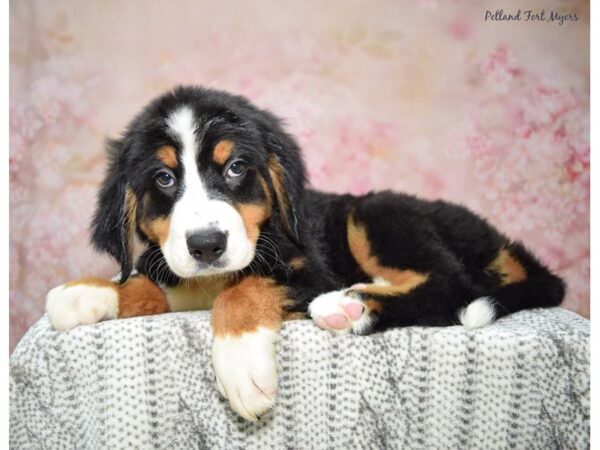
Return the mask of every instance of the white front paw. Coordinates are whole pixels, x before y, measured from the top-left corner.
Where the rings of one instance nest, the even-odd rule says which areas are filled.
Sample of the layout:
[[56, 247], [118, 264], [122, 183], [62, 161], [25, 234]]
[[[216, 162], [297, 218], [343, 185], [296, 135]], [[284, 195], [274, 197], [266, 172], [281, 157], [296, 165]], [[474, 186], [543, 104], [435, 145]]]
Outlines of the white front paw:
[[96, 323], [104, 319], [115, 318], [118, 314], [119, 293], [114, 287], [93, 285], [82, 283], [61, 285], [48, 292], [46, 299], [46, 311], [49, 319], [54, 328], [59, 331], [67, 331], [78, 325]]
[[278, 380], [275, 356], [275, 342], [277, 335], [275, 331], [260, 327], [257, 331], [244, 333], [239, 336], [215, 336], [213, 340], [212, 355], [213, 365], [219, 390], [224, 397], [228, 399], [233, 410], [249, 421], [255, 421], [261, 415], [267, 412], [274, 404]]

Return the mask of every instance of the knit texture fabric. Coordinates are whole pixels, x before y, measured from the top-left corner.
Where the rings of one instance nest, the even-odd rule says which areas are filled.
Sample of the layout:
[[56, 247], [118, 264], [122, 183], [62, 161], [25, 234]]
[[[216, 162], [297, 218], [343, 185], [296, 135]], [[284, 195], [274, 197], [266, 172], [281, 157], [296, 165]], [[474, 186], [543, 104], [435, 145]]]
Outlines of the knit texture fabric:
[[434, 328], [409, 327], [366, 336], [334, 336], [306, 320], [285, 322], [278, 341], [279, 391], [275, 409], [254, 424], [239, 418], [219, 395], [211, 363], [210, 313], [206, 312], [175, 313], [81, 326], [67, 333], [55, 333], [44, 316], [28, 332], [10, 357], [10, 447], [14, 449], [264, 449], [558, 449], [584, 449], [589, 447], [589, 321], [571, 312], [557, 308], [520, 312], [479, 330], [467, 331], [462, 327]]

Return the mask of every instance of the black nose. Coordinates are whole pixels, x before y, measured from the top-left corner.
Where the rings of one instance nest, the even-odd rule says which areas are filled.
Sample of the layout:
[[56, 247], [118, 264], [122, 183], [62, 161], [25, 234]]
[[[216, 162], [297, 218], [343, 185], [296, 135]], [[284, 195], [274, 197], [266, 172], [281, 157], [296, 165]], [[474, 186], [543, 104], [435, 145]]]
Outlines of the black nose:
[[189, 252], [196, 260], [207, 263], [210, 263], [218, 259], [225, 251], [227, 243], [227, 237], [225, 233], [213, 229], [194, 233], [187, 238], [187, 244]]

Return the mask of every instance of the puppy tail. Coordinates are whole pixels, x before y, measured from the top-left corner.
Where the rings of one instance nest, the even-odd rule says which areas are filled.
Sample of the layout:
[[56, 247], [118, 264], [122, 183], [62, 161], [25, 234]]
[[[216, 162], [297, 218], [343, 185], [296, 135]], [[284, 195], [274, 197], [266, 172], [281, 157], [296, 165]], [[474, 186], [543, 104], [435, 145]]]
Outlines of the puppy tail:
[[459, 315], [458, 315], [460, 323], [467, 329], [474, 329], [486, 326], [492, 323], [496, 318], [496, 310], [493, 299], [490, 297], [480, 297], [472, 302], [467, 306], [459, 311]]
[[489, 292], [487, 296], [478, 298], [459, 311], [458, 317], [461, 324], [470, 330], [488, 325], [498, 318], [525, 309], [560, 306], [565, 294], [565, 284], [562, 279], [552, 273], [545, 267], [529, 252], [519, 243], [513, 243], [508, 248], [510, 255], [524, 268], [524, 277], [516, 281], [501, 284]]

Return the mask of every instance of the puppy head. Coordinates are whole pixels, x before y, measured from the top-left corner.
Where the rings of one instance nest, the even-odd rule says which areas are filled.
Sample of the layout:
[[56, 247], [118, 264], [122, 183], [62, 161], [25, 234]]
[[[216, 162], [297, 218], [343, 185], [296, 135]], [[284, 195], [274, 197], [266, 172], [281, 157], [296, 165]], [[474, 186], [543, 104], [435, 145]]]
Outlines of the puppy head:
[[296, 245], [302, 245], [302, 207], [305, 178], [304, 167], [297, 144], [282, 129], [276, 117], [251, 105], [246, 99], [223, 92], [191, 87], [181, 87], [151, 102], [131, 123], [122, 139], [109, 142], [110, 161], [107, 175], [100, 192], [95, 216], [92, 225], [92, 241], [96, 248], [110, 253], [122, 266], [122, 280], [127, 278], [133, 266], [132, 243], [135, 232], [145, 242], [159, 247], [171, 271], [181, 278], [205, 276], [238, 271], [248, 266], [254, 258], [257, 242], [262, 232], [277, 233]]

